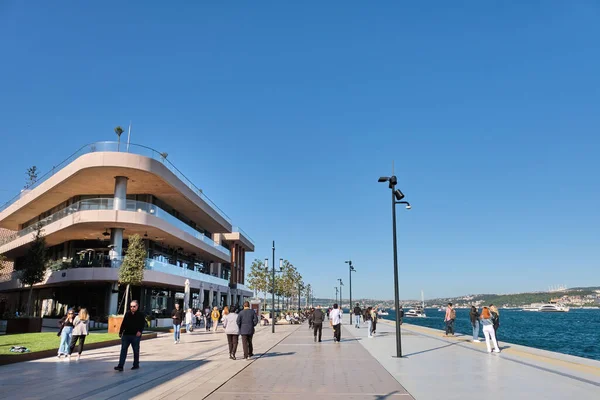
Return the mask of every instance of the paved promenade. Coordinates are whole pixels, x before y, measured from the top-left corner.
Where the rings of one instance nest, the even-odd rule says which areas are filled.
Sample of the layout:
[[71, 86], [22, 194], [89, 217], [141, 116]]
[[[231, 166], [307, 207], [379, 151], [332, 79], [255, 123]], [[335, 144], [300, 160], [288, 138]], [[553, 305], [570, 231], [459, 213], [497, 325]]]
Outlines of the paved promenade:
[[58, 361], [54, 358], [15, 364], [0, 367], [0, 399], [168, 399], [207, 398], [212, 400], [253, 399], [325, 399], [422, 400], [483, 398], [488, 399], [574, 399], [583, 400], [600, 398], [600, 362], [533, 349], [501, 342], [502, 354], [487, 354], [484, 343], [470, 343], [466, 337], [445, 338], [441, 331], [403, 324], [403, 339], [404, 359], [395, 359], [395, 332], [393, 323], [379, 321], [376, 338], [366, 339], [366, 327], [343, 326], [342, 343], [333, 343], [331, 328], [325, 323], [322, 343], [314, 343], [307, 325], [278, 325], [274, 336], [270, 327], [258, 327], [254, 340], [256, 357], [251, 361], [243, 361], [241, 345], [238, 349], [238, 360], [232, 361], [228, 357], [225, 334], [200, 331], [182, 335], [181, 343], [174, 346], [171, 334], [141, 343], [141, 369], [131, 372], [131, 355], [122, 373], [112, 370], [118, 361], [119, 345], [85, 352], [80, 361]]
[[400, 360], [392, 357], [395, 353], [395, 323], [380, 320], [377, 326], [377, 336], [371, 340], [366, 338], [367, 329], [344, 326], [342, 336], [360, 339], [360, 343], [418, 400], [483, 398], [487, 400], [500, 399], [548, 399], [600, 399], [600, 362], [506, 343], [500, 340], [501, 354], [488, 354], [485, 343], [470, 343], [471, 336], [445, 337], [442, 331], [406, 324], [402, 324], [402, 341], [404, 358]]

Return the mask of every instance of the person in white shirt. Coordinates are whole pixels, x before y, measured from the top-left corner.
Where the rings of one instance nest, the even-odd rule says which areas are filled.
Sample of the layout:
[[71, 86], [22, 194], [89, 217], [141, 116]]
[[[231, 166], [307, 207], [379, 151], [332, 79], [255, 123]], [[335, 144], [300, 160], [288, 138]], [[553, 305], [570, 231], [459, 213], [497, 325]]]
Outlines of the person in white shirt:
[[334, 332], [334, 342], [340, 342], [341, 338], [341, 333], [342, 311], [338, 307], [338, 303], [334, 304], [329, 316], [330, 323], [333, 328]]

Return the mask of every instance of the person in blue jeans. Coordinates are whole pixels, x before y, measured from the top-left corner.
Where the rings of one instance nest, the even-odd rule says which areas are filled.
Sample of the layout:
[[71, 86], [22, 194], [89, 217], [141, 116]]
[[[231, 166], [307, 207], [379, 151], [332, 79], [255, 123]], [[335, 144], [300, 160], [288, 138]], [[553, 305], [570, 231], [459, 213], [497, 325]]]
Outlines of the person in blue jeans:
[[119, 335], [122, 341], [119, 363], [114, 369], [117, 371], [123, 371], [129, 346], [131, 345], [134, 354], [134, 358], [132, 370], [139, 369], [139, 358], [140, 342], [143, 330], [146, 324], [145, 316], [138, 310], [139, 306], [137, 300], [133, 300], [130, 304], [130, 311], [125, 314], [119, 331]]
[[181, 324], [183, 320], [183, 312], [180, 308], [180, 307], [179, 303], [175, 303], [175, 308], [172, 312], [173, 327], [174, 337], [174, 343], [177, 344], [180, 342], [180, 334]]
[[59, 347], [58, 352], [58, 358], [60, 359], [64, 356], [69, 356], [69, 350], [74, 324], [74, 318], [75, 318], [73, 309], [69, 309], [66, 316], [61, 319], [59, 323], [60, 327], [58, 334], [61, 338]]
[[354, 318], [354, 327], [356, 328], [360, 328], [361, 319], [362, 311], [359, 305], [359, 303], [356, 303], [356, 307], [355, 305], [353, 312]]

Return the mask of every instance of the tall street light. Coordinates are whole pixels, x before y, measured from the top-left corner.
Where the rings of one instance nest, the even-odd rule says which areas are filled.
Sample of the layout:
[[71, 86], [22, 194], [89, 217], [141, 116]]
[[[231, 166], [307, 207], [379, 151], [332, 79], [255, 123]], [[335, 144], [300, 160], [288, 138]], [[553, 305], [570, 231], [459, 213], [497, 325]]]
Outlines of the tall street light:
[[378, 182], [383, 183], [388, 182], [391, 190], [392, 212], [393, 236], [393, 246], [394, 268], [394, 288], [395, 302], [396, 324], [396, 350], [397, 352], [396, 357], [402, 357], [401, 333], [400, 322], [401, 324], [399, 309], [399, 290], [398, 273], [397, 250], [396, 225], [396, 204], [404, 204], [407, 209], [411, 209], [410, 203], [401, 200], [405, 197], [401, 190], [395, 188], [397, 183], [397, 177], [393, 175], [390, 177], [379, 177]]
[[[272, 333], [275, 333], [275, 324], [276, 320], [275, 311], [275, 276], [276, 272], [281, 272], [282, 269], [283, 259], [280, 259], [280, 270], [278, 271], [275, 270], [275, 241], [273, 241], [272, 248], [272, 257], [273, 262], [272, 267], [272, 288], [271, 286], [272, 292]], [[268, 257], [265, 261], [265, 267], [268, 272]]]
[[336, 291], [336, 295], [335, 302], [338, 303], [338, 295], [339, 289], [336, 285], [336, 287], [334, 287]]
[[339, 299], [340, 305], [339, 304], [340, 313], [342, 310], [342, 285], [343, 287], [342, 279], [340, 278], [338, 278], [339, 283], [340, 287], [340, 294]]
[[356, 272], [355, 268], [353, 267], [351, 259], [347, 261], [344, 262], [348, 264], [349, 264], [349, 293], [350, 313], [349, 311], [350, 324], [352, 324], [352, 282], [351, 278], [352, 276], [352, 272]]

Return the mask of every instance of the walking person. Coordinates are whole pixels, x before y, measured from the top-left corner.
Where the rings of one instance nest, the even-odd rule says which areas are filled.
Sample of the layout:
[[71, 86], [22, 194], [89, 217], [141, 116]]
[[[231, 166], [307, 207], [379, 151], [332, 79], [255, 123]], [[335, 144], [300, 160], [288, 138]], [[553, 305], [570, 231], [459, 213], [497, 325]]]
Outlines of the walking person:
[[372, 332], [372, 319], [371, 314], [372, 308], [370, 307], [368, 307], [365, 312], [364, 318], [367, 324], [368, 339], [373, 337]]
[[174, 337], [174, 344], [178, 344], [180, 341], [180, 334], [181, 324], [183, 320], [183, 313], [180, 307], [179, 303], [175, 303], [175, 308], [172, 312], [172, 318]]
[[371, 311], [372, 326], [372, 330], [371, 335], [374, 336], [376, 332], [376, 328], [378, 317], [378, 309], [377, 307], [373, 307], [373, 308]]
[[479, 328], [480, 330], [479, 319], [480, 315], [476, 308], [477, 307], [471, 306], [471, 309], [469, 315], [473, 330], [473, 337], [472, 341], [475, 342], [479, 343], [480, 342], [479, 337]]
[[495, 307], [492, 303], [489, 308], [491, 316], [492, 326], [493, 324], [494, 331], [496, 338], [497, 341], [498, 339], [497, 331], [500, 325], [499, 320], [499, 311], [496, 306]]
[[309, 322], [310, 320], [313, 328], [314, 342], [321, 342], [322, 332], [322, 326], [325, 319], [325, 315], [321, 309], [321, 305], [317, 305], [317, 307], [309, 317]]
[[401, 304], [399, 307], [399, 324], [402, 325], [404, 316], [405, 315], [404, 312], [403, 307]]
[[130, 311], [125, 314], [119, 331], [119, 336], [122, 340], [119, 363], [114, 369], [118, 371], [123, 371], [129, 346], [131, 346], [133, 350], [134, 358], [132, 370], [135, 370], [139, 368], [139, 355], [141, 336], [146, 323], [143, 313], [138, 310], [139, 306], [138, 300], [133, 300], [130, 304]]
[[253, 345], [252, 343], [253, 335], [255, 331], [255, 327], [258, 323], [258, 318], [254, 310], [250, 310], [250, 306], [248, 301], [243, 302], [244, 309], [238, 314], [236, 322], [241, 334], [242, 338], [242, 342], [244, 354], [244, 359], [248, 360], [254, 356], [253, 351]]
[[75, 318], [73, 324], [74, 325], [68, 354], [69, 360], [78, 341], [79, 343], [78, 353], [75, 359], [78, 361], [82, 353], [85, 339], [89, 332], [88, 330], [89, 318], [88, 314], [87, 309], [83, 308], [79, 312], [79, 314]]
[[203, 315], [200, 309], [198, 308], [195, 314], [196, 322], [195, 324], [198, 329], [201, 325], [202, 319], [203, 319]]
[[312, 316], [314, 313], [315, 309], [313, 308], [311, 308], [308, 314], [309, 328], [309, 330], [313, 329], [313, 320]]
[[204, 317], [205, 329], [207, 332], [210, 331], [210, 324], [211, 320], [210, 315], [210, 309], [207, 307], [204, 311]]
[[237, 320], [238, 314], [234, 312], [229, 312], [228, 306], [224, 306], [223, 315], [222, 321], [225, 332], [227, 336], [229, 352], [230, 359], [236, 360], [235, 353], [236, 355], [239, 338], [240, 330], [237, 324]]
[[190, 333], [191, 332], [193, 331], [193, 321], [194, 315], [191, 308], [188, 308], [188, 310], [186, 313], [185, 318], [186, 328], [186, 332]]
[[72, 333], [74, 325], [74, 309], [69, 309], [66, 315], [61, 319], [59, 323], [60, 329], [57, 335], [61, 338], [57, 356], [60, 360], [64, 355], [65, 357], [69, 354], [69, 350], [70, 342], [72, 337]]
[[498, 346], [493, 325], [491, 318], [492, 318], [491, 313], [488, 307], [483, 307], [480, 317], [481, 323], [483, 327], [483, 333], [485, 338], [487, 350], [490, 354], [492, 351], [490, 343], [491, 341], [494, 346], [493, 352], [500, 353], [500, 350]]
[[359, 305], [359, 303], [356, 303], [356, 305], [353, 310], [354, 322], [355, 329], [356, 328], [360, 328], [360, 320], [362, 313], [362, 311]]
[[220, 314], [217, 307], [215, 306], [211, 314], [211, 318], [213, 326], [213, 332], [216, 332], [218, 327], [218, 322], [221, 315]]
[[330, 324], [332, 325], [334, 332], [334, 342], [341, 342], [341, 333], [342, 311], [338, 308], [338, 304], [335, 303], [329, 315], [330, 320]]
[[454, 308], [453, 307], [452, 303], [448, 303], [446, 310], [445, 317], [444, 321], [445, 321], [446, 326], [445, 333], [447, 337], [451, 333], [454, 337], [454, 322], [456, 318], [456, 313]]

